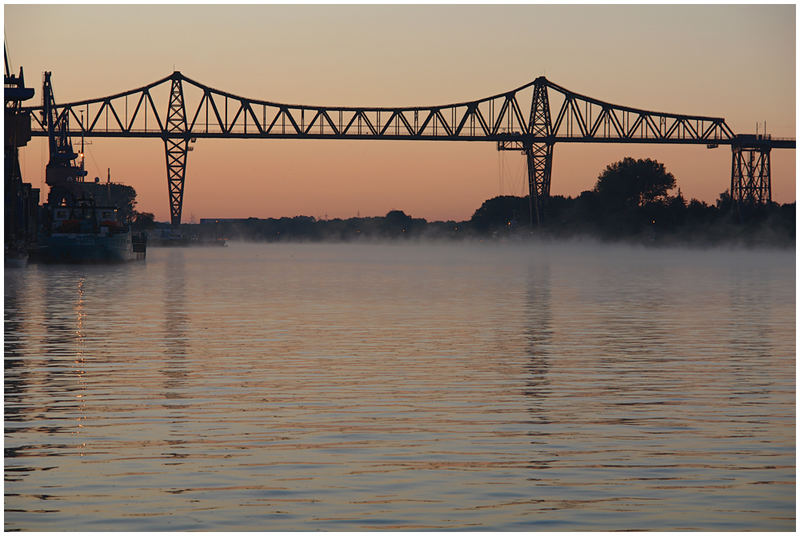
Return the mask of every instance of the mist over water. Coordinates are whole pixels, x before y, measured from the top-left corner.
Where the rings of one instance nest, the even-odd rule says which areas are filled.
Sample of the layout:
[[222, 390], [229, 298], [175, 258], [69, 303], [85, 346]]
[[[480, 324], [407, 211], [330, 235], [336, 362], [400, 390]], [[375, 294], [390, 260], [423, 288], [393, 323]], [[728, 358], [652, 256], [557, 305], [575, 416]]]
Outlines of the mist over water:
[[232, 244], [227, 248], [149, 249], [146, 262], [119, 266], [35, 266], [5, 270], [5, 528], [9, 530], [510, 530], [793, 530], [795, 523], [795, 250], [707, 250], [631, 248], [586, 242], [567, 244]]

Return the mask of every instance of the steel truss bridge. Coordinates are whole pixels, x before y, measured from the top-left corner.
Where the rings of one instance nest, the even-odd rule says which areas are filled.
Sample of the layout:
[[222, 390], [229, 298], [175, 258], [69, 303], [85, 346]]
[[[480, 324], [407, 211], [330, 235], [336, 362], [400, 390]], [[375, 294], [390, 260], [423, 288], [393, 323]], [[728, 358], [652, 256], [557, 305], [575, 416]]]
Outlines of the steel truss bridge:
[[209, 87], [177, 72], [143, 87], [108, 96], [69, 103], [24, 108], [32, 114], [32, 136], [48, 136], [48, 121], [72, 136], [123, 138], [161, 138], [165, 145], [167, 177], [172, 224], [180, 224], [188, 156], [192, 143], [201, 138], [237, 138], [477, 141], [496, 142], [498, 150], [516, 150], [526, 154], [532, 221], [541, 222], [543, 206], [549, 196], [555, 143], [640, 143], [705, 145], [711, 148], [721, 145], [732, 146], [731, 196], [737, 204], [759, 204], [771, 202], [770, 149], [795, 147], [795, 140], [735, 134], [722, 118], [656, 112], [612, 104], [575, 93], [541, 77], [516, 89], [478, 100], [435, 106], [407, 107], [336, 107], [285, 104], [242, 97]]

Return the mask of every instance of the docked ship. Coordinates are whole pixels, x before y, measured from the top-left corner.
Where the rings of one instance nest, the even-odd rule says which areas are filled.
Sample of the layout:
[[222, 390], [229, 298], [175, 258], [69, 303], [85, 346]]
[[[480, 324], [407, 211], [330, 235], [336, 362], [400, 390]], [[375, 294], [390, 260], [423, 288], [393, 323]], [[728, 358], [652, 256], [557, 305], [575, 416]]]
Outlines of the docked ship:
[[49, 225], [41, 240], [41, 246], [33, 252], [33, 259], [40, 262], [75, 263], [101, 263], [122, 262], [144, 259], [146, 254], [146, 235], [133, 235], [130, 225], [120, 219], [119, 210], [115, 207], [96, 206], [92, 199], [85, 199], [71, 205], [61, 205], [52, 209]]
[[98, 177], [93, 182], [85, 181], [83, 139], [80, 154], [75, 152], [69, 137], [69, 117], [65, 114], [57, 116], [50, 80], [50, 72], [45, 72], [43, 95], [44, 106], [43, 121], [48, 127], [49, 149], [50, 159], [46, 167], [46, 183], [50, 188], [38, 247], [31, 252], [31, 260], [54, 263], [121, 262], [144, 259], [146, 254], [146, 235], [133, 235], [130, 223], [135, 192], [132, 187], [110, 183], [110, 170], [107, 184], [101, 184]]

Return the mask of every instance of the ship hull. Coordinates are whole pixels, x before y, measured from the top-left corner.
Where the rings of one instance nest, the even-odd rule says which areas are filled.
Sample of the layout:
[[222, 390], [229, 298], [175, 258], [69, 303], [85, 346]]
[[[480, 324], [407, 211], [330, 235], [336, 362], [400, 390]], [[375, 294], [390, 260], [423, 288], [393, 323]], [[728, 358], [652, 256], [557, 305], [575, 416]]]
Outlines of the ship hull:
[[118, 263], [131, 261], [144, 256], [141, 252], [134, 252], [133, 244], [130, 233], [124, 233], [108, 236], [100, 236], [92, 234], [72, 233], [54, 234], [47, 238], [43, 247], [36, 252], [37, 260], [48, 263]]

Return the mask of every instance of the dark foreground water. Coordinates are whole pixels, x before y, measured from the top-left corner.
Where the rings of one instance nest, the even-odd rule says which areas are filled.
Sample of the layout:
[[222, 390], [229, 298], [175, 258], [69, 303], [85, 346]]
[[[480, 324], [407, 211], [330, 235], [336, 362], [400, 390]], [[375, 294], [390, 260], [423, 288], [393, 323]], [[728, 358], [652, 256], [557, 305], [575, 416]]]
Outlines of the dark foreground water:
[[525, 530], [794, 530], [795, 521], [795, 251], [723, 251], [653, 250], [598, 246], [233, 244], [223, 249], [150, 249], [146, 263], [109, 267], [32, 266], [5, 270], [5, 529], [10, 530], [391, 530], [436, 529]]

